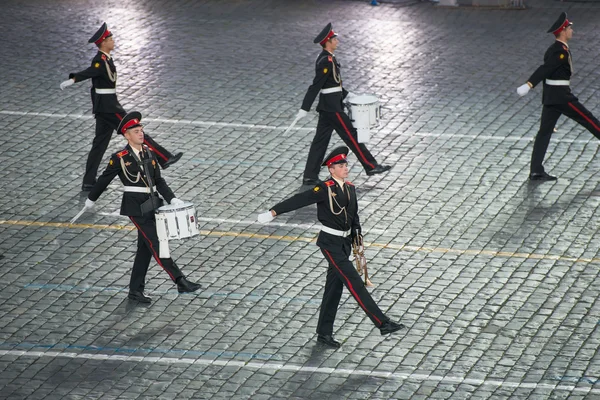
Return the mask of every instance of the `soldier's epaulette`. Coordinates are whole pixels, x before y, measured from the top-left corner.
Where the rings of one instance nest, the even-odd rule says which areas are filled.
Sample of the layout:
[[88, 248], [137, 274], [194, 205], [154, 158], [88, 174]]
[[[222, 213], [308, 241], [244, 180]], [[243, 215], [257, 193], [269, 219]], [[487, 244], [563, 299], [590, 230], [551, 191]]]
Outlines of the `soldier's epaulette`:
[[317, 59], [317, 63], [316, 61], [317, 66], [319, 66], [331, 63], [333, 62], [332, 57], [333, 56], [325, 56], [325, 55]]
[[354, 186], [353, 183], [349, 182], [351, 181], [346, 181], [345, 183], [351, 186]]
[[126, 148], [125, 150], [121, 150], [123, 151], [117, 153], [116, 156], [119, 158], [121, 158], [129, 153], [129, 152]]
[[330, 186], [334, 186], [335, 184], [336, 183], [332, 180], [328, 180], [324, 182], [325, 185], [329, 187]]

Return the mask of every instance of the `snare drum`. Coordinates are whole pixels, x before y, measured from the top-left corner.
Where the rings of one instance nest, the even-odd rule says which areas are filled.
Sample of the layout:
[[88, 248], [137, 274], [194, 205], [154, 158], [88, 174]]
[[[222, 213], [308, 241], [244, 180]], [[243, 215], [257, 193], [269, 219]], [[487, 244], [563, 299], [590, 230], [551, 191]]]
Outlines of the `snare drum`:
[[358, 142], [365, 143], [370, 140], [370, 129], [378, 127], [381, 116], [381, 107], [377, 96], [373, 94], [363, 94], [353, 96], [351, 100], [346, 103], [349, 110], [348, 114], [354, 126], [357, 130]]
[[160, 239], [161, 234], [168, 239], [180, 239], [192, 237], [199, 234], [197, 224], [196, 211], [192, 203], [186, 203], [179, 205], [166, 205], [158, 208], [156, 217], [157, 231]]

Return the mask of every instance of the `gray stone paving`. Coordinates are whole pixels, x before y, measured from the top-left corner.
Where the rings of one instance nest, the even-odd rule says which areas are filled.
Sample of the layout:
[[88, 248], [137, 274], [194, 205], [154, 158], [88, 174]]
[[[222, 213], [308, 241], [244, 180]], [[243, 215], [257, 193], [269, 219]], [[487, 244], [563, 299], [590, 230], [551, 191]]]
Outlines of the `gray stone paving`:
[[[520, 100], [514, 91], [541, 61], [551, 37], [544, 33], [562, 9], [575, 21], [573, 87], [583, 104], [598, 115], [599, 67], [598, 4], [531, 0], [525, 12], [438, 8], [428, 1], [371, 6], [365, 1], [222, 0], [218, 1], [4, 0], [2, 7], [3, 56], [0, 89], [1, 164], [0, 239], [0, 399], [600, 399], [600, 311], [599, 248], [596, 237], [600, 200], [597, 174], [598, 141], [574, 123], [561, 118], [545, 166], [560, 178], [555, 184], [531, 185], [526, 181], [532, 140], [539, 122], [541, 89]], [[378, 93], [384, 105], [384, 121], [369, 146], [379, 161], [395, 165], [388, 175], [368, 178], [354, 162], [350, 178], [357, 184], [376, 301], [388, 314], [408, 324], [408, 332], [383, 338], [345, 293], [334, 328], [343, 348], [333, 352], [316, 344], [315, 330], [326, 265], [314, 243], [316, 216], [311, 208], [277, 218], [280, 224], [264, 226], [252, 223], [257, 214], [297, 190], [316, 121], [316, 113], [285, 134], [310, 81], [316, 53], [312, 38], [330, 20], [341, 37], [339, 52], [346, 85], [351, 91]], [[181, 162], [164, 172], [177, 197], [195, 203], [202, 229], [200, 237], [172, 244], [172, 253], [187, 275], [207, 287], [197, 295], [180, 295], [157, 265], [151, 266], [147, 288], [154, 301], [149, 307], [132, 304], [125, 297], [137, 237], [126, 219], [117, 215], [121, 192], [116, 181], [77, 226], [65, 225], [85, 201], [79, 189], [94, 122], [90, 114], [89, 84], [79, 84], [60, 92], [58, 85], [70, 72], [85, 68], [95, 52], [86, 40], [105, 19], [115, 34], [120, 99], [127, 110], [139, 109], [147, 120], [147, 131], [168, 147], [186, 152]], [[115, 136], [109, 150], [121, 149], [123, 141]]]

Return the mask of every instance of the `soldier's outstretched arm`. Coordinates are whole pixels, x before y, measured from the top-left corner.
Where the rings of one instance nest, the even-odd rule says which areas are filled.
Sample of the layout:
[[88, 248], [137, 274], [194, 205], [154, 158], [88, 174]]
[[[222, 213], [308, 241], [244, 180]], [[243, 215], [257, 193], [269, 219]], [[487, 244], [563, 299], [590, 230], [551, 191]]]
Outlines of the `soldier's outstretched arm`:
[[568, 64], [569, 60], [569, 55], [566, 50], [562, 49], [554, 52], [546, 57], [544, 64], [538, 67], [528, 80], [532, 88], [538, 85], [542, 81], [547, 78], [551, 76], [557, 68], [564, 64]]
[[95, 202], [100, 196], [112, 181], [119, 173], [121, 169], [120, 160], [117, 155], [112, 155], [108, 166], [99, 178], [97, 182], [89, 193], [88, 197], [91, 201]]
[[319, 184], [308, 190], [299, 193], [275, 205], [268, 211], [258, 215], [258, 222], [265, 223], [269, 222], [277, 215], [285, 213], [299, 209], [309, 205], [324, 201], [327, 199], [327, 191], [324, 184]]

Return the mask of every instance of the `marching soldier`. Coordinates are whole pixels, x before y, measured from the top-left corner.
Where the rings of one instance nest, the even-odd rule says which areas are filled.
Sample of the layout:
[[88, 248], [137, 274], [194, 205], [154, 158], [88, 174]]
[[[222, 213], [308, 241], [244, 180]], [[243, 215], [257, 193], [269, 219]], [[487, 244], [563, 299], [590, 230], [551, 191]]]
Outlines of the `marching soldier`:
[[343, 287], [347, 288], [366, 314], [379, 329], [382, 335], [389, 334], [404, 328], [403, 324], [391, 321], [379, 308], [367, 290], [359, 274], [349, 259], [351, 252], [353, 238], [361, 233], [361, 227], [358, 215], [358, 205], [355, 187], [346, 180], [348, 173], [347, 155], [349, 150], [343, 146], [335, 149], [325, 159], [322, 165], [328, 167], [331, 178], [317, 184], [310, 190], [301, 192], [277, 204], [268, 211], [257, 216], [260, 223], [270, 222], [278, 215], [316, 203], [318, 219], [323, 225], [317, 240], [317, 244], [329, 264], [317, 328], [317, 341], [331, 347], [337, 348], [342, 345], [333, 338], [333, 326]]
[[572, 23], [567, 19], [567, 15], [564, 11], [548, 31], [553, 33], [556, 39], [554, 43], [549, 47], [544, 56], [544, 63], [531, 76], [526, 83], [517, 89], [517, 93], [521, 96], [525, 95], [534, 87], [543, 81], [543, 91], [542, 100], [543, 106], [540, 127], [535, 139], [532, 154], [529, 179], [537, 181], [553, 181], [558, 179], [544, 171], [543, 163], [552, 133], [560, 116], [564, 115], [572, 119], [589, 130], [596, 138], [600, 139], [600, 122], [582, 105], [571, 91], [570, 86], [570, 78], [573, 72], [573, 65], [568, 41], [573, 37]]
[[315, 39], [313, 43], [319, 43], [323, 49], [316, 61], [316, 75], [304, 98], [301, 108], [296, 117], [296, 121], [307, 115], [315, 99], [319, 95], [317, 109], [319, 116], [316, 134], [310, 148], [303, 177], [303, 185], [315, 185], [319, 183], [318, 174], [333, 131], [334, 129], [350, 149], [356, 156], [368, 175], [380, 174], [389, 170], [391, 166], [378, 164], [364, 144], [357, 142], [357, 132], [348, 116], [343, 110], [343, 100], [353, 96], [342, 86], [341, 67], [333, 52], [337, 49], [338, 43], [337, 35], [332, 29], [330, 22]]
[[[117, 98], [116, 91], [117, 73], [114, 61], [110, 54], [114, 47], [114, 42], [112, 34], [104, 23], [98, 31], [89, 39], [89, 43], [95, 43], [99, 50], [93, 59], [90, 67], [80, 72], [69, 74], [69, 79], [60, 84], [61, 90], [77, 82], [92, 79], [91, 95], [93, 110], [96, 120], [95, 136], [88, 157], [86, 165], [86, 171], [83, 179], [82, 190], [87, 191], [93, 187], [96, 181], [97, 172], [103, 156], [109, 144], [112, 133], [117, 127], [126, 113]], [[144, 135], [144, 143], [157, 155], [159, 162], [163, 169], [178, 161], [184, 153], [172, 154], [157, 143], [149, 135]]]
[[162, 205], [162, 200], [158, 196], [157, 191], [171, 204], [184, 204], [181, 200], [177, 199], [161, 175], [157, 157], [150, 147], [144, 144], [145, 139], [141, 123], [142, 115], [138, 112], [131, 112], [125, 115], [118, 126], [119, 133], [124, 135], [128, 142], [125, 149], [112, 155], [108, 166], [91, 190], [85, 203], [85, 209], [89, 210], [114, 178], [118, 175], [125, 188], [121, 205], [121, 214], [129, 217], [138, 230], [138, 239], [137, 250], [130, 281], [128, 298], [144, 303], [150, 303], [151, 299], [144, 295], [145, 279], [151, 258], [154, 257], [158, 263], [168, 274], [171, 279], [176, 283], [179, 293], [193, 292], [201, 288], [201, 285], [188, 281], [171, 258], [160, 258], [158, 253], [159, 249], [159, 243], [156, 229], [155, 210]]

